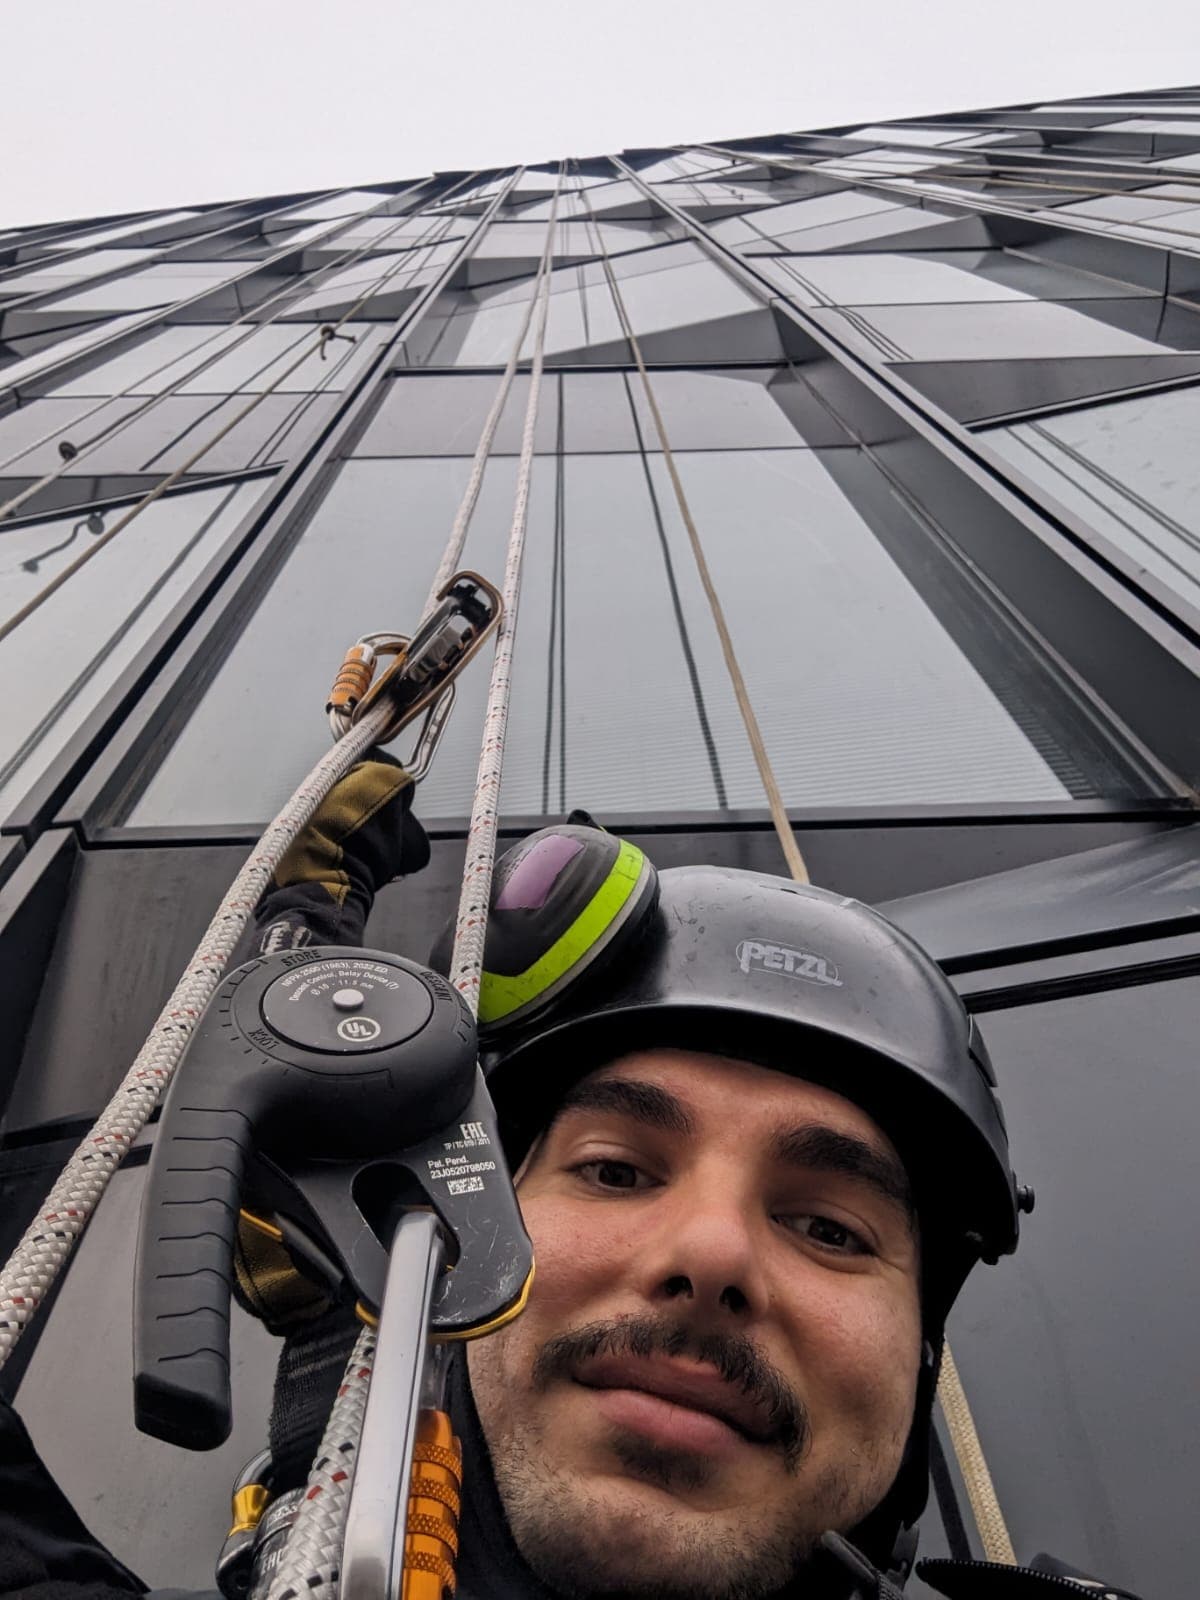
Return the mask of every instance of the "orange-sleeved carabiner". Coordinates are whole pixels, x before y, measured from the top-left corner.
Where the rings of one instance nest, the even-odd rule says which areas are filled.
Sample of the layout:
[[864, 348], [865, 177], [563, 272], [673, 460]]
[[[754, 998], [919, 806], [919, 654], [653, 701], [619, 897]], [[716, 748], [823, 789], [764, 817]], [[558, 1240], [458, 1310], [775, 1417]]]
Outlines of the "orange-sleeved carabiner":
[[360, 641], [349, 648], [335, 678], [325, 710], [327, 714], [336, 712], [351, 714], [370, 687], [378, 657], [374, 648], [368, 642]]
[[402, 1600], [444, 1600], [455, 1592], [462, 1477], [462, 1450], [446, 1412], [426, 1408], [419, 1414], [413, 1458], [403, 1563]]

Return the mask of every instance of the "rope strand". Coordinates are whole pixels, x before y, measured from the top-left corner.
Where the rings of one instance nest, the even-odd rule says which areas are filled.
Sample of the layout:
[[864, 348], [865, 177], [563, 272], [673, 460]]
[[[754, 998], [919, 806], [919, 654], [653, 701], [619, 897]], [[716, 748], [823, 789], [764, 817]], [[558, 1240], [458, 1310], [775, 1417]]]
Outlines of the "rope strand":
[[[633, 329], [606, 249], [598, 232], [602, 264], [619, 319], [636, 364], [678, 506], [721, 645], [723, 657], [766, 798], [773, 824], [791, 876], [796, 882], [809, 883], [809, 874], [793, 831], [750, 697], [686, 494], [682, 484], [636, 334]], [[585, 191], [581, 191], [590, 222], [595, 225], [596, 219]]]

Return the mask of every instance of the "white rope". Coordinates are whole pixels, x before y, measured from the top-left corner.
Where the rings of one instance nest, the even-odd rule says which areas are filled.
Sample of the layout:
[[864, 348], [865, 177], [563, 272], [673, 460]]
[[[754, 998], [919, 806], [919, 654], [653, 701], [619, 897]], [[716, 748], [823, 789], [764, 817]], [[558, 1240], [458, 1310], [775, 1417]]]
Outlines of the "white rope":
[[269, 826], [229, 889], [127, 1074], [92, 1129], [68, 1161], [37, 1218], [30, 1224], [0, 1276], [0, 1367], [4, 1364], [62, 1269], [109, 1182], [168, 1085], [241, 934], [281, 858], [333, 785], [367, 754], [391, 712], [382, 704], [342, 739], [314, 767]]
[[475, 1015], [477, 1011], [498, 827], [499, 801], [511, 687], [511, 663], [517, 622], [535, 434], [539, 403], [558, 201], [562, 182], [561, 170], [551, 204], [546, 243], [539, 271], [540, 298], [529, 391], [526, 409], [514, 510], [502, 592], [504, 605], [490, 680], [474, 800], [467, 838], [466, 857], [449, 978]]
[[486, 465], [499, 422], [510, 392], [538, 295], [542, 269], [540, 264], [534, 290], [530, 297], [506, 367], [477, 445], [467, 486], [459, 506], [451, 534], [434, 579], [425, 609], [432, 610], [442, 590], [457, 569], [469, 526], [478, 498]]
[[295, 1600], [300, 1595], [312, 1600], [337, 1593], [344, 1531], [358, 1445], [360, 1440], [376, 1346], [376, 1331], [365, 1327], [359, 1333], [331, 1411], [294, 1520], [289, 1529], [279, 1563], [268, 1591], [269, 1600]]
[[[457, 561], [476, 502], [484, 462], [526, 335], [534, 304], [539, 309], [503, 589], [504, 608], [493, 663], [450, 978], [476, 1012], [496, 837], [497, 807], [502, 768], [530, 484], [541, 382], [558, 198], [562, 180], [561, 170], [551, 206], [546, 239], [529, 303], [498, 393], [476, 452], [476, 462], [442, 562], [448, 576]], [[359, 1336], [329, 1418], [317, 1458], [268, 1592], [269, 1600], [333, 1600], [340, 1570], [341, 1553], [374, 1346], [373, 1336], [364, 1330]], [[430, 600], [435, 598], [442, 582], [440, 569]]]

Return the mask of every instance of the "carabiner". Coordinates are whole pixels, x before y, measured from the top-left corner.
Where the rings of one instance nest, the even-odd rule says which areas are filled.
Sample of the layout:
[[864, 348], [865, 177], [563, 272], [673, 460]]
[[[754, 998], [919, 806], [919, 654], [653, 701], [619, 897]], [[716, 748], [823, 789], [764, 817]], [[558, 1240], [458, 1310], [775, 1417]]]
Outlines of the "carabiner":
[[[496, 587], [473, 571], [463, 571], [452, 577], [438, 595], [435, 610], [412, 638], [386, 633], [363, 635], [347, 653], [334, 684], [326, 709], [335, 739], [342, 736], [382, 699], [390, 701], [393, 713], [376, 742], [386, 745], [423, 712], [427, 714], [414, 757], [425, 774], [453, 703], [450, 694], [456, 678], [498, 626], [503, 612], [503, 600]], [[376, 680], [373, 675], [380, 656], [394, 656], [391, 664]]]

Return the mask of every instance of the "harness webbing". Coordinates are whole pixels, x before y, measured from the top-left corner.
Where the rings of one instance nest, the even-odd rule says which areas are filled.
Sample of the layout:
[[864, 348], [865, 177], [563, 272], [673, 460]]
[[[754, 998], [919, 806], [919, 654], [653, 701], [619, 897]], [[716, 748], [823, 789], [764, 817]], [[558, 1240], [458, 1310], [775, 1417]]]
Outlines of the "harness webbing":
[[[597, 234], [603, 265], [619, 318], [636, 363], [704, 589], [709, 601], [731, 678], [789, 871], [796, 882], [810, 881], [782, 802], [779, 787], [764, 745], [674, 459], [636, 334], [633, 330], [606, 250]], [[1015, 1555], [962, 1383], [947, 1341], [939, 1377], [938, 1392], [955, 1456], [965, 1483], [987, 1560], [1015, 1565]], [[585, 190], [582, 198], [593, 226], [595, 221]]]
[[[498, 806], [511, 684], [511, 659], [518, 614], [529, 493], [542, 375], [558, 203], [563, 177], [560, 169], [550, 209], [545, 243], [526, 312], [516, 336], [509, 361], [477, 447], [473, 468], [432, 593], [437, 594], [443, 568], [452, 572], [460, 554], [493, 436], [516, 370], [535, 304], [538, 316], [502, 595], [504, 603], [491, 676], [449, 979], [476, 1013], [497, 834]], [[376, 1345], [376, 1330], [364, 1327], [357, 1338], [280, 1561], [267, 1600], [331, 1600], [337, 1585], [353, 1476]]]

